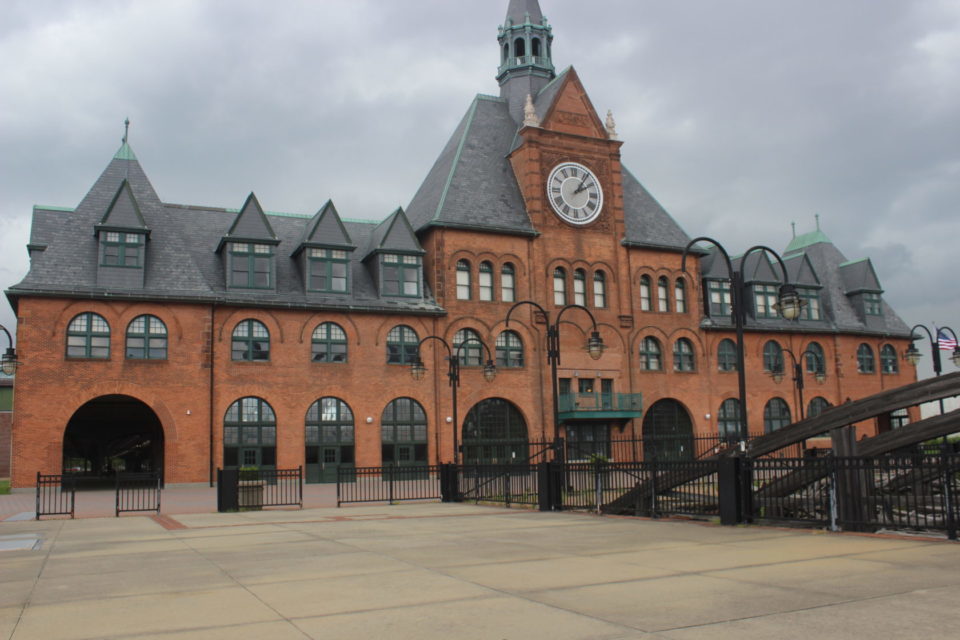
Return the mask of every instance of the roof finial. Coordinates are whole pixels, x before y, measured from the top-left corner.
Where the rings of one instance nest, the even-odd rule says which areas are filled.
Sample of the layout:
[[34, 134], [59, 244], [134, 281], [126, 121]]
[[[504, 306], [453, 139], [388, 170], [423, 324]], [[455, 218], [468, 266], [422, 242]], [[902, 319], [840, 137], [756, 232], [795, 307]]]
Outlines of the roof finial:
[[816, 215], [815, 213], [816, 227], [817, 231], [820, 231], [820, 216], [818, 212]]
[[531, 94], [527, 93], [524, 109], [524, 115], [523, 126], [540, 127], [540, 120], [536, 113]]
[[128, 141], [128, 136], [130, 121], [128, 117], [127, 117], [124, 122], [125, 128], [124, 137], [123, 135], [122, 141], [125, 145]]
[[609, 139], [614, 140], [618, 140], [618, 134], [617, 134], [615, 121], [611, 110], [608, 109], [608, 111], [605, 123], [605, 128], [607, 132]]
[[796, 236], [796, 223], [792, 221], [791, 223], [792, 231], [792, 236], [795, 240]]

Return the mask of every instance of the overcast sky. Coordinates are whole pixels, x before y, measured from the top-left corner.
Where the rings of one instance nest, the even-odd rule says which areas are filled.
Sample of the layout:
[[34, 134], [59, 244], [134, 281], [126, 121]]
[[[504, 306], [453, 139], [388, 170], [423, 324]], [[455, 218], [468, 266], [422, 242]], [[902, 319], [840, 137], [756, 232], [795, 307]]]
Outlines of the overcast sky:
[[[508, 0], [162, 0], [4, 0], [0, 39], [0, 287], [16, 284], [28, 270], [26, 247], [32, 205], [76, 206], [119, 147], [125, 117], [131, 119], [130, 144], [164, 202], [239, 208], [251, 190], [267, 210], [312, 214], [330, 197], [344, 217], [379, 220], [410, 200], [476, 93], [497, 94], [497, 27], [503, 20]], [[790, 240], [792, 220], [801, 234], [812, 230], [819, 212], [823, 230], [849, 259], [872, 257], [887, 299], [908, 323], [945, 324], [960, 329], [956, 246], [960, 231], [960, 3], [956, 0], [722, 0], [540, 0], [554, 31], [554, 62], [558, 71], [573, 64], [600, 114], [614, 110], [625, 163], [690, 235], [713, 235], [733, 254], [759, 242], [782, 250]], [[13, 313], [4, 302], [0, 322], [12, 329]]]

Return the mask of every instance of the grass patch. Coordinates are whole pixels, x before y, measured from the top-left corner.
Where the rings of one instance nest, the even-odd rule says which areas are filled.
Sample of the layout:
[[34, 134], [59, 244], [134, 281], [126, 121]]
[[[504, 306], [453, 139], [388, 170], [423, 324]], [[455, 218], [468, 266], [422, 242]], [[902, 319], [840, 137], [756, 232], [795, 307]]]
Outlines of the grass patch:
[[0, 480], [0, 495], [5, 495], [10, 494], [10, 480]]

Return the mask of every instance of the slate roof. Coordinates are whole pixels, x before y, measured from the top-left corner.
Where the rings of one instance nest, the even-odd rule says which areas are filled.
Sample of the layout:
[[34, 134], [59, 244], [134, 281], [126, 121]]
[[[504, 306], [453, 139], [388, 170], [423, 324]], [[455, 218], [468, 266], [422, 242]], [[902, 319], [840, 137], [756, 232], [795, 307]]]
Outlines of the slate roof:
[[[75, 210], [35, 207], [30, 238], [31, 267], [26, 277], [6, 292], [14, 305], [21, 294], [98, 298], [163, 299], [238, 305], [301, 308], [324, 308], [349, 311], [444, 314], [427, 289], [423, 299], [381, 297], [359, 250], [352, 253], [350, 294], [307, 294], [296, 261], [290, 257], [301, 243], [312, 217], [265, 214], [261, 226], [246, 230], [272, 234], [277, 240], [276, 292], [227, 290], [223, 262], [215, 251], [224, 235], [237, 224], [241, 215], [228, 209], [167, 204], [162, 203], [131, 151], [116, 155]], [[97, 287], [98, 244], [93, 232], [124, 180], [128, 181], [139, 208], [152, 233], [146, 249], [144, 288], [135, 290]], [[350, 239], [360, 247], [368, 246], [378, 225], [374, 223], [350, 222], [342, 223]], [[404, 216], [400, 210], [390, 217]]]
[[543, 20], [543, 15], [538, 0], [510, 0], [508, 7], [504, 25], [511, 23], [516, 24], [525, 24], [528, 15], [529, 19], [532, 24], [541, 24]]

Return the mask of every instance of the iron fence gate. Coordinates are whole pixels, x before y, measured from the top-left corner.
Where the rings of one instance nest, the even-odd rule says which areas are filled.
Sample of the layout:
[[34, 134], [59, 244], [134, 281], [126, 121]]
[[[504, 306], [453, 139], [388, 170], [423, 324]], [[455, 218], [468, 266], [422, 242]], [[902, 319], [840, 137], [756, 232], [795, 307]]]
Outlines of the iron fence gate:
[[349, 469], [339, 469], [337, 483], [337, 507], [347, 503], [386, 502], [390, 504], [403, 501], [438, 500], [442, 498], [441, 485], [441, 471], [447, 465], [414, 465], [406, 466], [391, 465], [382, 467], [360, 467]]
[[37, 475], [36, 498], [35, 517], [38, 521], [42, 516], [53, 515], [68, 515], [74, 519], [75, 511], [76, 478], [64, 474], [43, 475], [39, 471]]
[[217, 506], [219, 512], [237, 511], [241, 509], [256, 510], [266, 507], [295, 506], [303, 509], [303, 466], [292, 469], [217, 469]]
[[115, 498], [115, 516], [119, 517], [120, 513], [127, 512], [137, 512], [154, 511], [159, 514], [161, 506], [161, 477], [159, 472], [148, 472], [144, 473], [117, 473], [116, 477]]

